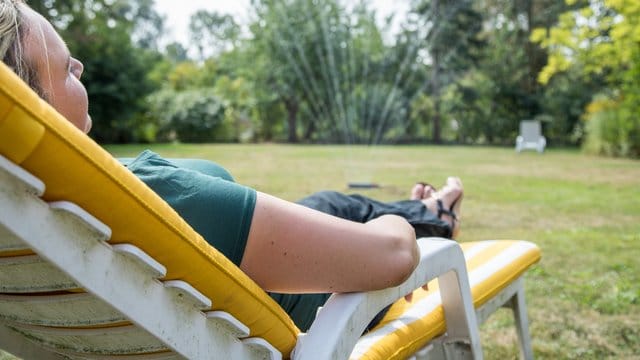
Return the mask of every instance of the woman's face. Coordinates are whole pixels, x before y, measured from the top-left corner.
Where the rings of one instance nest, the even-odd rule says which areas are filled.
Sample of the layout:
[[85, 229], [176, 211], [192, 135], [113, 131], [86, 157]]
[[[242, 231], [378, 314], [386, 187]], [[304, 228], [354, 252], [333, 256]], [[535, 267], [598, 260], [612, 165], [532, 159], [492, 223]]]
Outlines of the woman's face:
[[83, 70], [83, 66], [81, 62], [71, 57], [68, 48], [49, 22], [39, 14], [26, 6], [22, 5], [24, 20], [29, 31], [24, 43], [25, 55], [29, 62], [35, 66], [41, 86], [49, 103], [79, 129], [86, 133], [91, 129], [92, 121], [88, 113], [88, 99], [86, 91], [80, 80]]

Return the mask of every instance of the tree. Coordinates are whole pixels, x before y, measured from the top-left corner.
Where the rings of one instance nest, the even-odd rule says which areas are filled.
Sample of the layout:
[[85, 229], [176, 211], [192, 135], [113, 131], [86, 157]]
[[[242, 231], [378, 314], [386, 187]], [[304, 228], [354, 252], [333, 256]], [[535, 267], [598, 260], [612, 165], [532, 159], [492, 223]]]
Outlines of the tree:
[[166, 88], [151, 95], [148, 100], [152, 105], [153, 116], [160, 120], [160, 136], [187, 142], [208, 142], [217, 140], [223, 132], [220, 131], [223, 126], [225, 109], [221, 100], [216, 96], [212, 88], [197, 88], [180, 91]]
[[261, 55], [256, 57], [256, 84], [274, 94], [287, 112], [288, 139], [292, 142], [298, 141], [300, 135], [308, 141], [355, 143], [378, 143], [403, 134], [406, 127], [408, 102], [402, 89], [403, 81], [407, 79], [405, 70], [412, 68], [390, 51], [382, 40], [382, 36], [375, 22], [375, 14], [367, 8], [367, 2], [363, 1], [351, 9], [347, 9], [342, 2], [335, 0], [314, 1], [310, 0], [253, 0], [257, 20], [251, 27], [255, 41], [253, 47]]
[[324, 0], [321, 5], [314, 4], [311, 0], [272, 0], [270, 1], [254, 1], [254, 7], [260, 20], [252, 28], [256, 41], [256, 48], [260, 48], [264, 56], [264, 67], [260, 68], [259, 83], [275, 92], [287, 112], [288, 141], [297, 142], [300, 122], [306, 128], [303, 132], [309, 139], [316, 134], [328, 141], [338, 141], [349, 142], [350, 131], [347, 116], [346, 105], [347, 97], [345, 87], [349, 86], [346, 72], [352, 62], [346, 59], [349, 41], [344, 10], [336, 0]]
[[[532, 35], [532, 40], [536, 41], [549, 50], [550, 54], [548, 65], [540, 72], [539, 79], [542, 83], [548, 83], [554, 76], [576, 68], [586, 76], [594, 76], [603, 77], [605, 84], [600, 93], [588, 107], [585, 116], [589, 123], [587, 127], [588, 147], [596, 152], [607, 154], [640, 157], [640, 120], [637, 115], [640, 107], [640, 50], [637, 46], [640, 42], [640, 2], [625, 0], [590, 0], [586, 6], [566, 12], [560, 18], [560, 23], [549, 29], [538, 28]], [[574, 4], [575, 0], [567, 3]]]
[[94, 120], [94, 128], [91, 134], [97, 140], [103, 142], [127, 142], [139, 140], [145, 124], [139, 122], [145, 109], [144, 99], [153, 89], [146, 72], [161, 58], [153, 49], [162, 27], [162, 18], [153, 11], [153, 0], [134, 1], [130, 0], [51, 0], [44, 2], [35, 2], [31, 5], [51, 21], [56, 26], [68, 45], [72, 54], [81, 60], [85, 66], [83, 81], [86, 85], [90, 101], [90, 112]]
[[181, 62], [188, 61], [188, 51], [181, 43], [177, 42], [172, 42], [165, 47], [165, 52], [167, 60], [175, 64]]
[[[567, 94], [575, 101], [580, 101], [571, 90], [559, 84], [548, 95], [546, 87], [536, 81], [537, 74], [546, 63], [547, 55], [546, 50], [530, 40], [530, 35], [535, 27], [551, 27], [557, 20], [559, 15], [566, 7], [563, 0], [478, 0], [476, 6], [481, 9], [484, 21], [481, 36], [485, 43], [475, 67], [471, 71], [480, 73], [462, 75], [466, 85], [458, 84], [457, 89], [468, 92], [464, 96], [450, 97], [448, 99], [459, 99], [468, 97], [469, 91], [476, 92], [482, 106], [484, 117], [482, 126], [478, 126], [477, 118], [473, 122], [474, 131], [466, 131], [463, 126], [468, 126], [472, 122], [462, 121], [460, 131], [466, 141], [502, 144], [512, 144], [518, 131], [518, 123], [524, 119], [538, 119], [544, 121], [545, 135], [549, 135], [548, 128], [553, 128], [554, 140], [566, 140], [577, 118], [570, 114], [570, 109], [576, 105], [564, 103], [569, 107], [563, 108], [556, 102], [550, 106], [549, 96]], [[454, 107], [461, 110], [467, 103], [444, 104], [449, 108]], [[468, 109], [473, 110], [475, 101], [468, 104]], [[557, 134], [557, 129], [563, 129], [563, 134]], [[478, 137], [473, 140], [470, 134]], [[484, 86], [487, 81], [491, 86]]]
[[474, 9], [472, 0], [415, 0], [412, 5], [413, 12], [419, 16], [419, 23], [418, 30], [423, 40], [424, 48], [428, 51], [431, 67], [430, 88], [434, 103], [433, 126], [433, 142], [441, 143], [441, 97], [443, 89], [448, 85], [454, 83], [458, 77], [475, 64], [479, 57], [479, 50], [483, 44], [479, 34], [482, 28], [482, 16]]
[[190, 38], [194, 46], [197, 48], [200, 59], [203, 60], [210, 56], [221, 54], [222, 52], [230, 50], [236, 46], [240, 33], [240, 27], [233, 19], [233, 17], [227, 14], [223, 15], [216, 12], [211, 12], [204, 10], [199, 10], [190, 18], [189, 27]]
[[49, 20], [64, 35], [73, 35], [71, 29], [80, 30], [89, 27], [93, 22], [107, 20], [110, 24], [110, 28], [121, 27], [126, 27], [129, 33], [134, 39], [134, 44], [139, 47], [150, 49], [156, 49], [164, 27], [164, 18], [154, 11], [154, 0], [49, 0], [47, 1], [29, 1], [29, 6]]

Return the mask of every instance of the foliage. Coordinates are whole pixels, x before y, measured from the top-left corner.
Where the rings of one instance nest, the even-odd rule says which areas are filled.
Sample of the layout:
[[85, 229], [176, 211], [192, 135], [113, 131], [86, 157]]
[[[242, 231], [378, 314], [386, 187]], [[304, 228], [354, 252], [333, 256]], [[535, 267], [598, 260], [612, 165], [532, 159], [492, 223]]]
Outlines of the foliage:
[[253, 86], [245, 77], [223, 75], [218, 77], [215, 83], [214, 91], [222, 100], [225, 106], [225, 121], [232, 129], [228, 129], [226, 141], [234, 141], [247, 142], [255, 140], [260, 129], [260, 124], [252, 120], [256, 103], [256, 99], [253, 93]]
[[204, 60], [212, 55], [219, 54], [227, 50], [234, 48], [240, 33], [240, 27], [230, 15], [223, 15], [216, 12], [211, 12], [203, 10], [199, 10], [190, 18], [189, 28], [190, 38], [193, 45], [197, 48], [200, 59]]
[[[224, 106], [224, 127], [215, 127], [214, 133], [209, 133], [209, 141], [252, 141], [259, 136], [260, 124], [255, 119], [255, 109], [257, 101], [253, 89], [253, 83], [228, 64], [232, 63], [237, 66], [242, 56], [235, 52], [227, 52], [216, 58], [210, 58], [201, 63], [190, 61], [184, 61], [172, 65], [167, 62], [162, 63], [154, 74], [159, 76], [159, 82], [166, 86], [158, 92], [163, 94], [170, 90], [176, 94], [187, 93], [191, 96], [214, 94]], [[162, 104], [157, 101], [150, 101], [149, 105], [153, 114], [163, 114]], [[197, 122], [197, 117], [190, 121]], [[164, 128], [171, 125], [163, 124]], [[189, 114], [196, 115], [197, 111]], [[207, 98], [201, 101], [208, 102]], [[161, 99], [166, 98], [162, 94]], [[206, 141], [204, 138], [198, 141]]]
[[[531, 38], [550, 50], [549, 63], [540, 73], [539, 80], [545, 84], [553, 75], [566, 70], [578, 63], [586, 74], [605, 74], [613, 81], [619, 81], [625, 77], [624, 73], [615, 70], [624, 70], [637, 61], [637, 45], [640, 40], [640, 30], [637, 25], [640, 21], [640, 5], [637, 1], [623, 0], [591, 0], [585, 7], [562, 14], [559, 23], [548, 31], [540, 28], [532, 33]], [[570, 4], [576, 0], [567, 0]]]
[[[123, 32], [118, 39], [112, 31], [108, 38], [98, 39], [101, 35], [90, 34], [87, 43], [81, 45], [74, 53], [84, 59], [85, 70], [83, 77], [89, 96], [91, 114], [94, 120], [92, 134], [98, 141], [107, 142], [130, 142], [140, 140], [135, 136], [135, 132], [142, 124], [135, 123], [145, 108], [140, 96], [148, 93], [153, 89], [147, 78], [145, 64], [149, 62], [148, 55], [143, 52], [137, 52], [120, 39], [129, 36]], [[95, 29], [100, 33], [106, 30]]]
[[[548, 129], [572, 129], [572, 125], [564, 122], [577, 122], [575, 115], [566, 114], [563, 108], [547, 101], [550, 97], [549, 88], [544, 88], [536, 80], [537, 74], [546, 62], [546, 51], [528, 39], [533, 28], [551, 26], [556, 20], [559, 13], [564, 7], [564, 0], [483, 0], [478, 3], [484, 10], [486, 23], [483, 35], [486, 45], [482, 52], [482, 56], [476, 69], [482, 75], [476, 78], [485, 78], [491, 85], [477, 84], [471, 85], [485, 105], [483, 118], [479, 127], [481, 135], [476, 141], [500, 144], [513, 144], [521, 120], [532, 119], [544, 119], [544, 134], [551, 143], [566, 142], [567, 133], [557, 135]], [[564, 88], [550, 90], [556, 95]]]
[[446, 114], [450, 123], [454, 124], [456, 130], [453, 137], [459, 142], [464, 143], [482, 143], [493, 142], [491, 136], [496, 136], [500, 134], [497, 121], [486, 121], [492, 116], [492, 109], [490, 100], [492, 91], [495, 87], [492, 81], [482, 73], [478, 72], [470, 72], [456, 83], [449, 86], [444, 92], [442, 97], [443, 109], [443, 114]]
[[228, 141], [227, 129], [224, 120], [225, 109], [220, 99], [214, 95], [214, 89], [202, 88], [182, 91], [167, 89], [158, 92], [149, 97], [149, 101], [152, 105], [153, 116], [159, 120], [160, 127], [158, 131], [161, 137], [186, 142], [204, 142], [214, 140]]
[[481, 63], [480, 69], [494, 86], [488, 89], [488, 97], [492, 100], [487, 118], [484, 125], [485, 130], [483, 134], [488, 143], [499, 143], [506, 140], [512, 142], [517, 134], [519, 121], [526, 119], [531, 119], [532, 115], [538, 112], [539, 108], [536, 90], [527, 85], [530, 74], [528, 61], [530, 60], [524, 47], [521, 32], [518, 27], [502, 26], [492, 32], [491, 45], [485, 52], [486, 56]]
[[326, 0], [321, 7], [311, 0], [253, 1], [259, 21], [252, 25], [255, 48], [260, 50], [256, 68], [256, 87], [275, 94], [275, 100], [282, 103], [287, 113], [288, 139], [292, 142], [298, 141], [301, 133], [305, 140], [354, 143], [379, 143], [404, 133], [407, 101], [399, 82], [406, 78], [409, 67], [384, 46], [380, 32], [375, 23], [374, 15], [363, 4], [348, 11], [338, 0]]
[[130, 0], [53, 0], [49, 1], [29, 3], [35, 9], [48, 17], [59, 30], [69, 46], [71, 53], [84, 63], [83, 81], [86, 85], [90, 103], [90, 110], [94, 123], [92, 136], [101, 142], [128, 142], [146, 140], [143, 134], [147, 125], [142, 114], [145, 110], [144, 97], [153, 90], [153, 84], [148, 80], [147, 73], [149, 67], [158, 60], [158, 55], [153, 49], [162, 27], [162, 20], [152, 8], [153, 0], [134, 1]]
[[470, 68], [475, 65], [479, 57], [479, 49], [484, 45], [479, 36], [482, 26], [482, 15], [474, 9], [472, 0], [415, 0], [412, 5], [414, 13], [418, 15], [416, 35], [423, 40], [421, 46], [427, 50], [431, 64], [431, 75], [428, 87], [434, 100], [432, 121], [433, 127], [433, 141], [437, 143], [441, 142], [441, 98], [443, 90], [449, 85], [455, 83], [458, 77]]
[[[592, 0], [582, 8], [562, 14], [559, 24], [548, 31], [539, 28], [532, 35], [532, 39], [539, 42], [550, 51], [549, 63], [540, 73], [539, 80], [546, 84], [552, 77], [575, 68], [579, 69], [586, 76], [598, 76], [603, 78], [605, 86], [587, 109], [585, 116], [587, 123], [587, 139], [584, 150], [612, 155], [640, 157], [640, 121], [637, 114], [640, 107], [640, 50], [637, 46], [640, 42], [640, 2], [624, 0]], [[603, 103], [608, 105], [601, 110], [594, 111], [595, 108], [600, 108]]]
[[[593, 100], [587, 107], [584, 116], [587, 123], [586, 130], [588, 135], [584, 145], [584, 150], [589, 153], [602, 154], [612, 156], [625, 156], [640, 157], [640, 121], [636, 112], [631, 114], [625, 113], [629, 106], [622, 105], [629, 100], [615, 100], [604, 95], [600, 95]], [[640, 104], [634, 103], [631, 108], [639, 108]]]
[[[252, 0], [249, 22], [241, 25], [229, 15], [199, 10], [191, 19], [189, 44], [169, 43], [159, 50], [163, 31], [163, 19], [154, 10], [154, 0], [49, 0], [30, 4], [49, 19], [60, 31], [74, 55], [85, 62], [84, 81], [88, 89], [95, 126], [93, 136], [101, 142], [151, 142], [177, 132], [160, 116], [162, 104], [148, 99], [169, 99], [164, 94], [204, 96], [188, 105], [209, 103], [214, 95], [224, 108], [222, 124], [209, 133], [209, 141], [272, 141], [336, 143], [456, 142], [460, 143], [513, 145], [521, 119], [539, 119], [550, 145], [580, 144], [597, 153], [638, 157], [638, 132], [640, 39], [640, 4], [629, 0], [411, 0], [409, 15], [395, 28], [391, 17], [381, 21], [370, 0]], [[613, 107], [601, 112], [592, 112], [591, 101], [611, 103]]]
[[545, 125], [545, 136], [556, 144], [571, 144], [575, 145], [583, 142], [585, 138], [585, 128], [584, 130], [585, 121], [581, 121], [585, 107], [591, 100], [593, 94], [598, 92], [602, 87], [602, 78], [594, 76], [587, 77], [583, 76], [577, 68], [572, 68], [561, 76], [554, 77], [545, 87], [544, 93], [541, 98], [541, 106], [543, 113], [547, 115], [549, 119]]

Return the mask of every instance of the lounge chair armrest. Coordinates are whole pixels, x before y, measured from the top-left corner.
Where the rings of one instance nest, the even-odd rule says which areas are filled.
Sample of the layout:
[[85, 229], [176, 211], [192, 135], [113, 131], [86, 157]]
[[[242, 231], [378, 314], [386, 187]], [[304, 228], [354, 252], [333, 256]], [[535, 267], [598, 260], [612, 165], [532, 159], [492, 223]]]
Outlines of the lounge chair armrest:
[[410, 277], [402, 284], [396, 287], [369, 292], [334, 294], [320, 311], [308, 332], [301, 335], [293, 354], [293, 359], [347, 359], [357, 341], [370, 321], [385, 307], [435, 278], [439, 278], [439, 286], [445, 310], [445, 315], [449, 329], [457, 329], [458, 333], [448, 333], [451, 338], [460, 339], [469, 342], [473, 354], [478, 358], [482, 357], [477, 329], [477, 323], [473, 306], [464, 256], [460, 246], [455, 241], [439, 238], [423, 238], [418, 240], [421, 261]]

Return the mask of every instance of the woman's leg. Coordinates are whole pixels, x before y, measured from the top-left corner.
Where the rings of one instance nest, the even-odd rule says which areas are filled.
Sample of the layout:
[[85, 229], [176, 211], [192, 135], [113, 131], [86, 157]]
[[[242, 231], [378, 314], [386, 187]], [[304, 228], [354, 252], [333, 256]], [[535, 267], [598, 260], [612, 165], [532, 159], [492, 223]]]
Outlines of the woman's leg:
[[449, 223], [437, 217], [437, 213], [430, 211], [422, 200], [404, 200], [392, 202], [382, 202], [360, 195], [347, 195], [332, 191], [322, 191], [302, 199], [298, 203], [307, 207], [342, 218], [358, 222], [365, 222], [386, 214], [393, 214], [405, 218], [415, 229], [417, 237], [434, 236], [451, 237], [451, 227]]
[[[345, 219], [358, 222], [365, 222], [386, 214], [392, 214], [402, 216], [414, 227], [417, 237], [433, 236], [452, 237], [452, 229], [450, 216], [446, 215], [439, 219], [438, 214], [437, 200], [440, 199], [445, 207], [459, 213], [462, 194], [462, 184], [458, 178], [449, 178], [446, 185], [438, 192], [433, 186], [426, 184], [417, 184], [411, 191], [410, 200], [404, 200], [386, 203], [375, 200], [359, 195], [347, 195], [332, 191], [324, 191], [313, 194], [299, 201], [298, 203], [313, 209]], [[313, 308], [324, 305], [330, 294], [269, 294], [297, 319], [298, 326], [305, 331], [315, 317]], [[365, 332], [377, 325], [391, 306], [387, 306], [375, 316], [367, 327]]]

